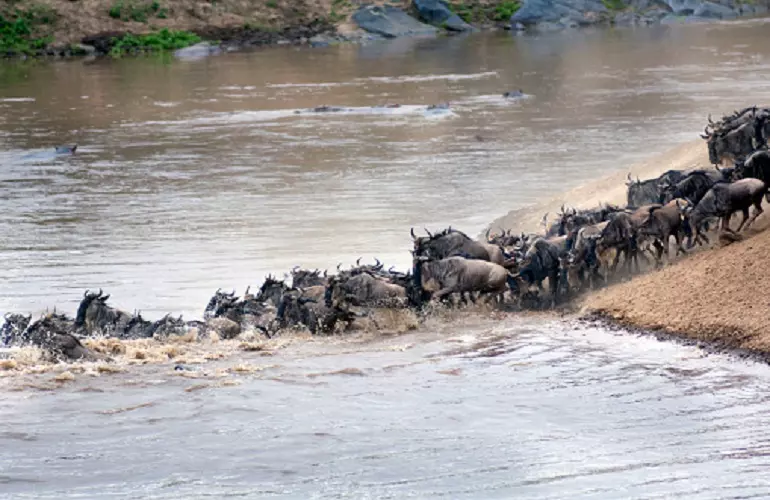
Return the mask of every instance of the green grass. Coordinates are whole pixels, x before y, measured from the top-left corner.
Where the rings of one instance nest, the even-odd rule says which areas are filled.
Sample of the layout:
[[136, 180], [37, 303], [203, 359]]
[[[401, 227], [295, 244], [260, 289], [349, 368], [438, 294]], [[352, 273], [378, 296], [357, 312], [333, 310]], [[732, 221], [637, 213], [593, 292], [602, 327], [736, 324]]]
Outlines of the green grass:
[[627, 6], [623, 0], [602, 0], [603, 5], [610, 11], [617, 11], [624, 10]]
[[38, 6], [33, 4], [25, 10], [18, 9], [8, 12], [0, 13], [0, 52], [18, 54], [33, 54], [43, 49], [54, 40], [49, 36], [40, 37], [35, 35], [36, 28], [46, 25], [51, 25], [56, 23], [58, 16], [55, 10], [44, 6]]
[[496, 21], [506, 21], [510, 20], [511, 16], [517, 12], [521, 6], [519, 2], [514, 0], [506, 0], [496, 5], [495, 8], [493, 18]]
[[137, 35], [127, 34], [121, 38], [113, 39], [114, 43], [111, 49], [110, 54], [114, 56], [119, 56], [127, 52], [142, 51], [168, 51], [183, 48], [197, 43], [201, 41], [200, 37], [193, 33], [185, 31], [171, 31], [165, 28], [155, 33], [143, 35]]

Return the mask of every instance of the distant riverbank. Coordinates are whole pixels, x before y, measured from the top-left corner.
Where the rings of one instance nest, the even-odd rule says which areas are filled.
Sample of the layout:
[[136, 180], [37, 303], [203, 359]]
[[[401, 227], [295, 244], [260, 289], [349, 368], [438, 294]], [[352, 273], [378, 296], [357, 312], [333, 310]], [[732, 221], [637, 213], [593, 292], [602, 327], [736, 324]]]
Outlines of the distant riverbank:
[[343, 42], [365, 43], [407, 36], [433, 36], [489, 29], [513, 30], [518, 33], [539, 33], [593, 26], [639, 26], [713, 21], [767, 15], [767, 1], [749, 2], [726, 0], [720, 2], [670, 0], [658, 3], [642, 0], [592, 0], [588, 1], [566, 0], [477, 0], [445, 2], [440, 0], [406, 0], [384, 4], [380, 2], [361, 4], [343, 0], [324, 0], [312, 3], [271, 0], [256, 4], [224, 0], [210, 3], [185, 0], [101, 0], [87, 3], [41, 0], [33, 4], [17, 4], [0, 8], [0, 53], [7, 57], [61, 57], [136, 54], [157, 51], [173, 51], [194, 46], [179, 57], [199, 57], [219, 52], [268, 45], [302, 45], [320, 47]]

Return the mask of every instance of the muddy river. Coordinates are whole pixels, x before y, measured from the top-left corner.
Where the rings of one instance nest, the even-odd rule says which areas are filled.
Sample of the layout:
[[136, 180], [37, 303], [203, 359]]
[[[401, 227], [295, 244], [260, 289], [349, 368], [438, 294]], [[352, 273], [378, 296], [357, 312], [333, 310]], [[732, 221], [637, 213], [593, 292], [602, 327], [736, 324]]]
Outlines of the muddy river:
[[[410, 226], [438, 229], [450, 224], [474, 235], [496, 216], [617, 170], [697, 136], [707, 115], [770, 101], [770, 49], [763, 20], [732, 23], [516, 37], [504, 33], [314, 49], [281, 48], [188, 61], [157, 57], [111, 61], [2, 64], [0, 73], [0, 311], [37, 313], [54, 306], [73, 314], [85, 288], [105, 288], [116, 306], [154, 319], [167, 312], [198, 318], [214, 289], [256, 287], [267, 273], [279, 274], [296, 265], [331, 269], [363, 257], [406, 268], [410, 261]], [[322, 341], [297, 345], [267, 359], [251, 353], [174, 372], [174, 362], [99, 377], [86, 375], [51, 391], [35, 383], [0, 397], [0, 498], [641, 498], [746, 498], [770, 496], [770, 436], [766, 428], [768, 368], [676, 345], [543, 318], [483, 317], [433, 325], [405, 336], [360, 342]], [[78, 143], [76, 155], [53, 155], [54, 145]], [[345, 107], [342, 111], [316, 114], [301, 111], [320, 105]], [[426, 105], [450, 101], [450, 111], [426, 112]], [[502, 92], [522, 88], [525, 98], [506, 101]], [[218, 362], [228, 376], [215, 377]]]

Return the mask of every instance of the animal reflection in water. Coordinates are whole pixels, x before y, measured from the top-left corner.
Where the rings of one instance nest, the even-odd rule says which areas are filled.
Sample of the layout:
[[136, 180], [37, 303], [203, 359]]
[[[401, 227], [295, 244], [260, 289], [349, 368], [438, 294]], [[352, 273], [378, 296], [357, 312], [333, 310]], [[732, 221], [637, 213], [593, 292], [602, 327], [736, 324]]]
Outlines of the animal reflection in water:
[[[750, 107], [709, 126], [714, 130], [704, 137], [715, 162], [725, 157], [734, 158], [733, 167], [686, 171], [671, 170], [652, 180], [627, 179], [627, 206], [604, 205], [583, 211], [563, 206], [550, 225], [545, 213], [542, 234], [514, 234], [510, 231], [488, 232], [481, 242], [454, 228], [418, 236], [412, 228], [412, 267], [407, 272], [384, 267], [383, 263], [361, 264], [361, 258], [347, 270], [338, 265], [335, 272], [295, 268], [281, 280], [269, 275], [256, 293], [217, 290], [206, 306], [200, 322], [167, 315], [156, 321], [145, 320], [137, 310], [130, 314], [108, 304], [109, 294], [86, 291], [73, 319], [62, 312], [48, 313], [33, 321], [31, 316], [6, 314], [0, 337], [5, 346], [35, 345], [42, 348], [52, 359], [97, 359], [101, 358], [81, 343], [82, 338], [104, 336], [126, 339], [165, 339], [197, 330], [200, 338], [213, 333], [226, 340], [248, 331], [270, 338], [288, 329], [303, 328], [318, 336], [352, 330], [383, 309], [425, 318], [438, 302], [449, 306], [480, 301], [505, 310], [557, 307], [587, 289], [593, 289], [641, 271], [640, 256], [648, 267], [657, 267], [696, 246], [709, 244], [708, 232], [717, 231], [734, 235], [750, 226], [762, 212], [762, 197], [769, 201], [770, 155], [767, 150], [767, 111]], [[728, 139], [734, 131], [752, 129], [754, 149], [744, 141]], [[730, 218], [738, 212], [744, 216], [736, 230], [730, 228]], [[675, 244], [674, 257], [669, 253], [672, 236]]]

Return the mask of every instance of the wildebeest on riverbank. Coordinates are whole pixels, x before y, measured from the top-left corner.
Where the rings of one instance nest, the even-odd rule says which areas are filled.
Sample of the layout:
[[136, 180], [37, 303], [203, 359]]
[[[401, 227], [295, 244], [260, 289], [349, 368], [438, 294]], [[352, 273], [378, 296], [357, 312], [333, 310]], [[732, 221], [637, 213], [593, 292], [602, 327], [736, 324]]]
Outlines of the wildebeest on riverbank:
[[[226, 340], [251, 335], [272, 337], [290, 329], [305, 329], [318, 336], [353, 331], [380, 312], [407, 313], [424, 318], [440, 304], [485, 301], [492, 307], [508, 310], [554, 307], [565, 303], [587, 288], [593, 289], [642, 271], [644, 260], [658, 267], [693, 249], [694, 241], [705, 245], [709, 219], [722, 219], [721, 230], [734, 233], [746, 228], [762, 213], [762, 196], [770, 202], [767, 183], [770, 178], [770, 154], [755, 139], [752, 151], [737, 148], [735, 167], [689, 171], [670, 170], [653, 179], [627, 179], [627, 206], [604, 204], [588, 209], [562, 208], [552, 225], [535, 234], [516, 233], [500, 228], [498, 235], [489, 231], [481, 242], [452, 227], [418, 236], [411, 228], [412, 266], [400, 272], [374, 258], [374, 264], [357, 261], [347, 269], [340, 264], [332, 272], [294, 268], [282, 280], [269, 275], [259, 287], [243, 292], [216, 290], [202, 312], [203, 321], [187, 321], [169, 314], [155, 321], [147, 320], [137, 311], [130, 313], [111, 305], [109, 293], [85, 291], [73, 318], [57, 312], [37, 318], [7, 313], [0, 335], [2, 345], [35, 345], [59, 359], [104, 359], [88, 348], [87, 338], [110, 337], [125, 340], [160, 341], [197, 331], [199, 339], [217, 338]], [[732, 213], [742, 212], [743, 220], [734, 232], [728, 224]], [[730, 123], [757, 116], [753, 111], [735, 116]], [[669, 252], [673, 236], [676, 252]]]

